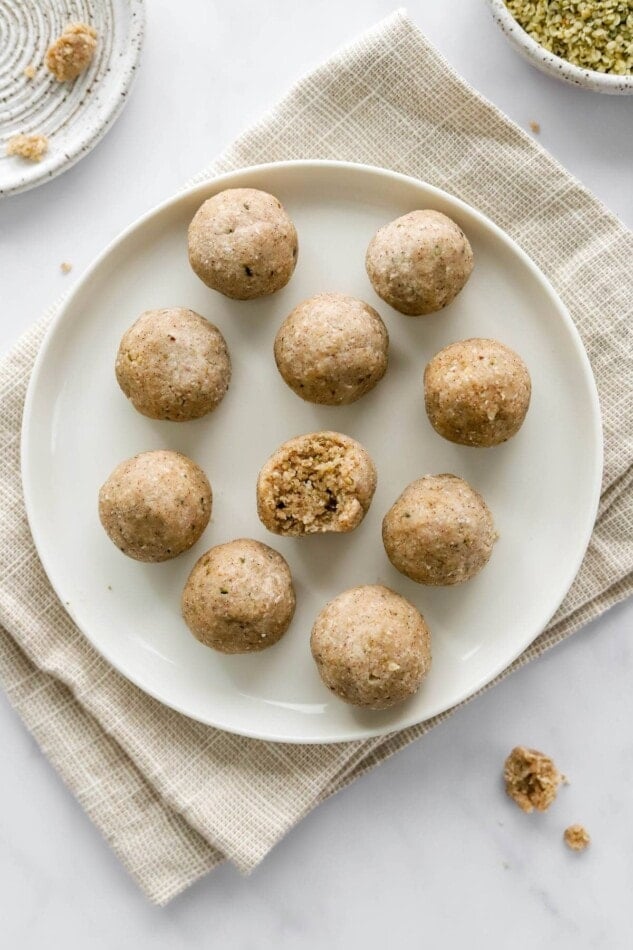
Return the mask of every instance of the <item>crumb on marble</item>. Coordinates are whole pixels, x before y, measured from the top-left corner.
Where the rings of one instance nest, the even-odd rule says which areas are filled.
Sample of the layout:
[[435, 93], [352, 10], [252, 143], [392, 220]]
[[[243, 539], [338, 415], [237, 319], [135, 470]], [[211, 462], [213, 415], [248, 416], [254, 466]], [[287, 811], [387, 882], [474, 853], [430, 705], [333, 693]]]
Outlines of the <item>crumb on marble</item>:
[[74, 79], [86, 69], [92, 60], [97, 46], [97, 31], [92, 27], [84, 23], [70, 23], [64, 29], [62, 33], [48, 49], [45, 60], [46, 65], [49, 70], [60, 83]]
[[17, 156], [35, 162], [40, 162], [48, 150], [49, 144], [48, 138], [42, 134], [28, 134], [20, 133], [11, 137], [6, 144], [6, 155], [11, 156]]
[[541, 130], [541, 128], [540, 123], [534, 120], [530, 120], [529, 124], [531, 131], [535, 134], [539, 134]]
[[72, 269], [72, 263], [65, 261], [60, 264], [60, 270], [61, 270], [63, 274], [68, 274]]
[[34, 65], [29, 65], [23, 70], [23, 74], [27, 79], [31, 80], [35, 77], [36, 73], [36, 69]]
[[581, 824], [573, 824], [565, 829], [563, 837], [565, 842], [570, 849], [577, 852], [585, 850], [590, 843], [590, 837], [586, 829]]
[[504, 761], [504, 778], [506, 792], [524, 812], [530, 813], [535, 809], [539, 811], [546, 811], [554, 801], [563, 778], [552, 759], [537, 750], [516, 746]]

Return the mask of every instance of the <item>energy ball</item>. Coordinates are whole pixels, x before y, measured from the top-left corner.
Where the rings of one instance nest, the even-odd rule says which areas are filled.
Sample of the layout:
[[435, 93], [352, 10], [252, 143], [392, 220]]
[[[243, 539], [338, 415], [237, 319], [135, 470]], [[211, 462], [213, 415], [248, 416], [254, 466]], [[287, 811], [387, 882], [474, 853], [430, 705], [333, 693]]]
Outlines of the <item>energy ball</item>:
[[464, 287], [473, 269], [473, 254], [469, 241], [456, 223], [440, 212], [429, 210], [419, 210], [411, 212], [380, 228], [370, 242], [366, 256], [366, 267], [369, 278], [377, 294], [394, 308], [404, 314], [413, 316], [431, 314], [449, 305]]
[[363, 446], [352, 438], [336, 432], [324, 431], [299, 436], [283, 443], [267, 461], [260, 472], [257, 485], [257, 504], [259, 517], [268, 530], [280, 535], [295, 536], [327, 532], [349, 532], [359, 525], [370, 506], [377, 483], [377, 473], [373, 462]]
[[489, 339], [466, 339], [449, 345], [434, 356], [425, 369], [424, 378], [425, 405], [429, 420], [437, 433], [453, 443], [482, 447], [503, 443], [517, 433], [525, 418], [530, 403], [531, 389], [530, 375], [522, 359], [512, 350], [498, 341]]
[[209, 287], [231, 298], [245, 300], [272, 294], [287, 285], [295, 268], [298, 252], [298, 239], [294, 225], [278, 199], [267, 193], [256, 189], [240, 188], [225, 190], [205, 201], [197, 211], [189, 226], [188, 235], [189, 261], [194, 272]]
[[325, 606], [318, 616], [311, 632], [311, 651], [324, 684], [341, 699], [351, 704], [372, 709], [384, 709], [404, 700], [417, 691], [431, 664], [430, 634], [423, 617], [404, 597], [381, 585], [365, 585], [345, 591]]
[[178, 452], [166, 450], [157, 450], [140, 454], [119, 464], [99, 490], [99, 514], [102, 525], [112, 541], [124, 554], [139, 561], [158, 562], [172, 559], [190, 548], [199, 538], [209, 522], [212, 504], [212, 492], [208, 479], [196, 463]]
[[245, 653], [263, 650], [277, 642], [288, 629], [295, 610], [295, 597], [290, 570], [286, 561], [280, 554], [265, 544], [249, 539], [240, 539], [211, 548], [197, 562], [188, 579], [182, 595], [182, 612], [187, 626], [200, 642], [223, 653]]
[[396, 569], [418, 583], [435, 586], [459, 584], [475, 576], [488, 562], [497, 536], [492, 516], [483, 499], [466, 481], [452, 474], [428, 475], [414, 481], [407, 487], [384, 517], [382, 527], [383, 544], [390, 561]]
[[216, 327], [194, 311], [182, 307], [145, 311], [123, 336], [117, 354], [115, 366], [116, 377], [121, 389], [140, 413], [153, 419], [177, 421], [186, 421], [201, 417], [215, 409], [226, 393], [231, 378], [231, 364], [226, 343], [220, 331]]
[[347, 295], [335, 293], [320, 293], [299, 304], [284, 321], [277, 334], [274, 346], [275, 359], [280, 373], [287, 384], [297, 395], [309, 402], [327, 405], [344, 405], [354, 402], [374, 387], [385, 374], [387, 367], [389, 338], [387, 330], [378, 313], [366, 303]]

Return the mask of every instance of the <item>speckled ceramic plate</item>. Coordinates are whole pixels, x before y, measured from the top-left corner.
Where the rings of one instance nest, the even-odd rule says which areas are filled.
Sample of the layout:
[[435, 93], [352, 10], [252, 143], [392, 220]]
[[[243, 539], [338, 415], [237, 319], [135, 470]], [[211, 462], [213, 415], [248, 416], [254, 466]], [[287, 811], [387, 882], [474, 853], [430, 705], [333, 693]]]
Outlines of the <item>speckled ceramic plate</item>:
[[[236, 171], [179, 195], [136, 223], [109, 247], [80, 281], [46, 338], [31, 378], [23, 427], [23, 483], [30, 524], [42, 562], [63, 604], [91, 642], [119, 671], [156, 698], [194, 718], [235, 732], [278, 741], [335, 742], [386, 733], [434, 716], [478, 690], [503, 669], [541, 632], [572, 582], [587, 545], [596, 512], [601, 476], [601, 435], [597, 395], [590, 367], [574, 325], [550, 285], [520, 249], [489, 220], [454, 198], [416, 180], [374, 168], [335, 163], [296, 162]], [[347, 587], [376, 582], [387, 584], [411, 600], [426, 616], [433, 636], [433, 667], [417, 696], [385, 712], [358, 711], [333, 697], [319, 679], [308, 648], [312, 622], [324, 603]], [[114, 359], [121, 335], [143, 309], [178, 305], [191, 307], [220, 325], [231, 351], [234, 375], [226, 398], [212, 415], [191, 423], [156, 422], [138, 415], [120, 392], [114, 376]], [[238, 537], [250, 537], [270, 543], [289, 560], [297, 588], [297, 611], [290, 629], [278, 645], [253, 656], [223, 656], [202, 646], [189, 633], [180, 615], [180, 592], [195, 561], [209, 546]], [[363, 523], [351, 534], [285, 539], [268, 533], [256, 517], [255, 482], [260, 467], [282, 440], [317, 429], [337, 429], [360, 440], [375, 460], [379, 478], [374, 501]], [[320, 407], [303, 402], [282, 382], [273, 360], [273, 339], [282, 320], [301, 299], [323, 290], [346, 292], [367, 300], [385, 317], [391, 340], [389, 371], [373, 391], [349, 407]], [[123, 556], [103, 533], [97, 514], [97, 490], [119, 460], [161, 446], [180, 450], [204, 466], [215, 492], [212, 522], [192, 551], [164, 564], [141, 564]], [[488, 566], [473, 580], [456, 588], [430, 589], [415, 584], [392, 569], [381, 544], [381, 518], [407, 483], [426, 472], [461, 474], [484, 494], [501, 535]], [[287, 287], [274, 296], [250, 302], [231, 301], [207, 289], [188, 268], [186, 226], [202, 200], [226, 187], [259, 187], [280, 197], [297, 225], [301, 247], [296, 272]], [[431, 429], [424, 411], [421, 382], [424, 363], [448, 342], [475, 335], [499, 338], [523, 355], [533, 378], [533, 401], [521, 432], [504, 446], [479, 450], [447, 443]], [[424, 318], [407, 318], [387, 307], [373, 292], [364, 269], [365, 248], [378, 226], [419, 206], [440, 209], [458, 221], [473, 243], [476, 267], [466, 289], [446, 311]]]
[[[34, 187], [62, 173], [89, 152], [110, 128], [125, 104], [137, 70], [144, 32], [144, 1], [138, 0], [0, 0], [0, 195], [8, 195]], [[43, 65], [47, 49], [69, 22], [84, 22], [97, 29], [99, 40], [94, 58], [87, 70], [72, 82], [59, 83]], [[16, 133], [43, 133], [49, 138], [49, 151], [38, 163], [5, 154], [6, 142]], [[31, 80], [24, 73], [32, 65], [36, 73]]]

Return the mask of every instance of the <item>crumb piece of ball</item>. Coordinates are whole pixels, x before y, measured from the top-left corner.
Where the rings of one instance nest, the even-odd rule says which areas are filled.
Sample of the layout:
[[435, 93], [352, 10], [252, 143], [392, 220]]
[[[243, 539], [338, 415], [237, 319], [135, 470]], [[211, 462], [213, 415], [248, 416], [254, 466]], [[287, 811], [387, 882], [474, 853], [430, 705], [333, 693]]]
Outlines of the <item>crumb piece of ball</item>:
[[78, 75], [86, 69], [92, 60], [97, 46], [97, 31], [92, 27], [84, 23], [69, 23], [61, 34], [49, 48], [46, 55], [45, 62], [48, 69], [59, 82], [63, 82], [75, 79]]
[[529, 124], [530, 128], [533, 133], [538, 135], [541, 131], [541, 127], [539, 123], [535, 120], [531, 120]]
[[44, 134], [28, 134], [20, 133], [11, 137], [6, 144], [6, 156], [15, 156], [26, 159], [33, 162], [40, 162], [49, 149], [49, 140]]
[[31, 80], [35, 77], [36, 73], [36, 69], [34, 65], [29, 65], [23, 70], [23, 74], [27, 79]]
[[590, 836], [584, 826], [577, 824], [573, 824], [565, 829], [563, 837], [565, 842], [570, 849], [577, 852], [585, 850], [591, 842]]
[[65, 261], [60, 264], [60, 268], [63, 274], [68, 274], [72, 269], [72, 264], [69, 262]]
[[506, 792], [524, 812], [531, 813], [535, 808], [538, 812], [547, 810], [554, 801], [563, 778], [552, 759], [538, 750], [517, 746], [511, 752], [505, 760], [504, 769], [504, 779]]

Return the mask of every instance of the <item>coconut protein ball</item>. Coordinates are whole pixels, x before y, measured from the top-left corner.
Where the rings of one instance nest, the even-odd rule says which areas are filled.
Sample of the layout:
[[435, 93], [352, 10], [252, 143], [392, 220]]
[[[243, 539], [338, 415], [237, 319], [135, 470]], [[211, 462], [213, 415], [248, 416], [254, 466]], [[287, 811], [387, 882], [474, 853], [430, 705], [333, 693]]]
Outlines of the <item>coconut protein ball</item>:
[[305, 401], [327, 405], [343, 405], [355, 402], [376, 385], [386, 372], [389, 340], [387, 330], [378, 313], [367, 304], [350, 296], [337, 293], [320, 293], [300, 303], [285, 320], [277, 334], [274, 346], [275, 361], [281, 375], [290, 388]]
[[322, 680], [329, 689], [345, 702], [372, 709], [384, 709], [404, 700], [416, 692], [431, 665], [430, 635], [424, 619], [414, 606], [397, 593], [381, 585], [365, 585], [345, 591], [325, 606], [317, 617], [311, 633], [311, 650]]
[[383, 519], [382, 533], [385, 550], [394, 567], [417, 583], [434, 586], [459, 584], [475, 576], [488, 562], [497, 536], [491, 514], [482, 497], [464, 480], [452, 474], [422, 476], [408, 485]]
[[376, 488], [377, 476], [374, 464], [364, 447], [352, 438], [337, 432], [325, 431], [298, 436], [284, 443], [275, 451], [260, 471], [257, 486], [257, 504], [259, 517], [266, 528], [277, 534], [296, 536], [327, 532], [349, 532], [359, 525], [369, 508]]
[[433, 357], [425, 369], [424, 378], [425, 405], [429, 420], [436, 432], [451, 442], [466, 445], [485, 447], [503, 443], [516, 434], [524, 421], [529, 406], [531, 393], [531, 380], [526, 365], [518, 354], [500, 342], [489, 339], [468, 339], [450, 344]]
[[274, 644], [283, 636], [291, 622], [295, 608], [295, 597], [290, 570], [286, 561], [277, 551], [262, 543], [248, 539], [240, 539], [211, 548], [199, 559], [188, 578], [182, 597], [182, 613], [188, 627], [200, 642], [223, 653], [243, 653], [260, 651]]
[[247, 188], [225, 190], [205, 201], [197, 211], [189, 226], [188, 235], [189, 261], [194, 272], [209, 287], [231, 298], [245, 300], [272, 294], [286, 285], [294, 271], [298, 253], [298, 240], [295, 227], [278, 199], [263, 191]]
[[211, 512], [212, 494], [208, 479], [198, 465], [189, 458], [175, 451], [157, 450], [143, 453], [121, 462], [110, 475], [99, 491], [99, 514], [102, 525], [112, 541], [124, 554], [139, 561], [158, 562], [172, 559], [190, 548], [199, 538], [208, 524]]
[[225, 340], [217, 327], [193, 311], [182, 307], [145, 311], [123, 336], [117, 354], [115, 366], [116, 377], [121, 389], [140, 413], [154, 419], [180, 421], [196, 419], [214, 410], [226, 393], [231, 378], [231, 364]]
[[459, 226], [443, 213], [432, 210], [418, 210], [409, 213], [384, 226], [377, 231], [370, 243], [366, 255], [366, 270], [376, 293], [392, 307], [404, 314], [413, 316], [431, 314], [449, 305], [464, 287], [473, 269], [473, 254], [469, 241]]

